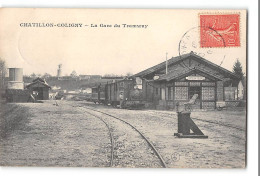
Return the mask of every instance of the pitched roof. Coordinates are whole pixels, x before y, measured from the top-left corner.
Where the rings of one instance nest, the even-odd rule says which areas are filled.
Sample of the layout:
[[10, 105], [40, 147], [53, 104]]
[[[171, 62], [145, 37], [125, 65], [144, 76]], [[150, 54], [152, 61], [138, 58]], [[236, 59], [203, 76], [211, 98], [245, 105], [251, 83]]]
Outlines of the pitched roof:
[[[195, 54], [191, 51], [190, 53], [174, 57], [168, 60], [168, 65], [171, 65], [177, 63], [177, 62], [185, 59], [189, 57], [189, 56], [193, 56], [198, 59], [204, 62], [212, 67], [213, 67], [222, 71], [230, 75], [235, 78], [238, 78], [235, 74], [224, 68], [205, 59]], [[149, 68], [134, 75], [132, 76], [137, 77], [141, 77], [147, 75], [156, 71], [158, 71], [165, 68], [166, 67], [166, 63], [165, 61], [161, 63]]]
[[38, 80], [38, 78], [34, 80], [33, 81], [33, 82], [27, 85], [26, 88], [28, 88], [36, 84], [41, 84], [45, 86], [46, 87], [50, 88], [52, 87], [48, 85], [47, 82], [40, 78]]
[[34, 82], [39, 81], [45, 83], [47, 82], [43, 79], [39, 77], [38, 77], [31, 82]]

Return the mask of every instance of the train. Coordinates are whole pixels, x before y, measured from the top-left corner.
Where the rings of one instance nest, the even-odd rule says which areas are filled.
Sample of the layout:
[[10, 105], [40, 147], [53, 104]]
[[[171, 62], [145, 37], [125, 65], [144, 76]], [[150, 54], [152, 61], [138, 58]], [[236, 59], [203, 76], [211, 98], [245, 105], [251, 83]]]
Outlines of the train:
[[130, 79], [123, 79], [121, 80], [115, 80], [108, 82], [104, 84], [99, 84], [99, 85], [92, 88], [91, 100], [92, 102], [106, 105], [110, 105], [114, 107], [116, 107], [120, 106], [121, 108], [128, 109], [141, 109], [145, 107], [145, 101], [143, 101], [142, 94], [142, 90], [137, 87], [139, 86], [136, 85], [134, 80]]

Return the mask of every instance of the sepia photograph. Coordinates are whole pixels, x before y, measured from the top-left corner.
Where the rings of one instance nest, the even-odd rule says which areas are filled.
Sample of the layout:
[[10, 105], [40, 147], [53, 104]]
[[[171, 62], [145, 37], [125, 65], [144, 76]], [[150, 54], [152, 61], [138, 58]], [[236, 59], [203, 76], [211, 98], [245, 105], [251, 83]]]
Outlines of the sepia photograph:
[[123, 9], [29, 8], [0, 8], [0, 14], [0, 102], [0, 166], [60, 167], [131, 168], [222, 168], [220, 169], [233, 168], [245, 169], [247, 165], [247, 56], [247, 9], [226, 10], [159, 9]]

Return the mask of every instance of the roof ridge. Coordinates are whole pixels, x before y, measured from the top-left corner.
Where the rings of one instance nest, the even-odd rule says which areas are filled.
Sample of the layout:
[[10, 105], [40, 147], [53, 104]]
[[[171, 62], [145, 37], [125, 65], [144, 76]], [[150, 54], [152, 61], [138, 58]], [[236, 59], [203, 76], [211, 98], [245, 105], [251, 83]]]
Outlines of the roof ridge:
[[[147, 71], [151, 69], [153, 69], [157, 67], [161, 67], [157, 69], [159, 69], [165, 65], [166, 65], [166, 62], [164, 61], [158, 64], [148, 68], [140, 72], [137, 72], [139, 73], [132, 75], [134, 76], [139, 75], [143, 72]], [[174, 60], [175, 61], [178, 59], [182, 59], [186, 58], [186, 57], [191, 55], [191, 53], [187, 53], [189, 54], [178, 55], [180, 56], [171, 57], [168, 61], [168, 64], [172, 64]], [[169, 63], [170, 62], [172, 63]]]
[[[185, 54], [173, 57], [172, 58], [168, 60], [168, 64], [173, 64], [173, 63], [181, 60], [186, 58], [190, 56], [193, 56], [201, 60], [214, 67], [216, 67], [223, 71], [228, 73], [237, 78], [238, 78], [237, 75], [236, 75], [230, 71], [210, 61], [198, 55], [191, 51], [190, 53]], [[146, 75], [159, 70], [165, 66], [166, 66], [166, 62], [165, 61], [160, 63], [156, 65], [155, 65], [133, 75], [134, 77], [143, 76], [141, 75]], [[190, 69], [192, 69], [191, 67]]]

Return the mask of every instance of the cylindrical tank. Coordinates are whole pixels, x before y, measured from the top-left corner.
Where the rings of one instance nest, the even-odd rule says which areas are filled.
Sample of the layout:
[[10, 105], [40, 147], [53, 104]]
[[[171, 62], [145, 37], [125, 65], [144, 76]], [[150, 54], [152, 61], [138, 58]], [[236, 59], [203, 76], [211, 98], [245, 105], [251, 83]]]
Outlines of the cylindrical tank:
[[23, 76], [23, 69], [21, 68], [9, 68], [9, 79], [7, 87], [9, 89], [24, 89]]
[[23, 82], [23, 69], [21, 68], [9, 68], [9, 81], [12, 81]]

